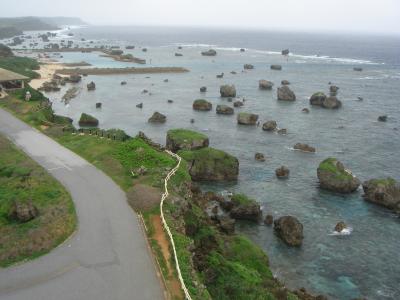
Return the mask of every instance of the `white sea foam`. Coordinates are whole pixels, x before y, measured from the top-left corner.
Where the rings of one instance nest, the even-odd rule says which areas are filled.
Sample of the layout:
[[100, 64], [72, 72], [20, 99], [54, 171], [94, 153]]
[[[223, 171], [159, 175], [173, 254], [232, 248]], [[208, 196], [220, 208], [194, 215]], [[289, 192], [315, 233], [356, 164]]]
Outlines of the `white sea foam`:
[[329, 234], [329, 235], [336, 236], [345, 235], [343, 236], [347, 235], [350, 235], [352, 233], [353, 229], [354, 228], [348, 227], [344, 229], [340, 232], [334, 231]]

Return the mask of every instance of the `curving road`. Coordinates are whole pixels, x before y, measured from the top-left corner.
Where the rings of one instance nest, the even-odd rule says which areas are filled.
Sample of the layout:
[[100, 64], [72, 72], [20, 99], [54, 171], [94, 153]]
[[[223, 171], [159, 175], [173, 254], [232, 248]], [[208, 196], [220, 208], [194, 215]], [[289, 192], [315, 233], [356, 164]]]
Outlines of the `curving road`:
[[56, 300], [127, 299], [150, 300], [164, 299], [164, 291], [160, 282], [139, 222], [135, 214], [127, 203], [125, 193], [109, 178], [100, 171], [77, 155], [63, 147], [48, 137], [35, 130], [5, 111], [0, 109], [0, 131], [62, 183], [70, 193], [74, 201], [79, 221], [78, 230], [69, 240], [49, 253], [37, 259], [18, 266], [0, 270], [0, 300], [7, 300], [43, 300], [58, 299]]

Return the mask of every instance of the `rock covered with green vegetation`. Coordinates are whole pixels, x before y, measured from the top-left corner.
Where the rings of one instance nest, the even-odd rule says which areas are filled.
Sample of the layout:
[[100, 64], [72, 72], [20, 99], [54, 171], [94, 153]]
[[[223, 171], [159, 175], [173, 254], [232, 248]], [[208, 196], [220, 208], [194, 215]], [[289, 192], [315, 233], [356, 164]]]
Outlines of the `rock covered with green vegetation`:
[[194, 181], [220, 181], [229, 180], [227, 181], [237, 180], [239, 169], [239, 162], [237, 158], [221, 150], [206, 147], [201, 149], [189, 151], [179, 151], [178, 154], [188, 162], [190, 175]]
[[98, 119], [88, 114], [84, 113], [82, 113], [79, 120], [79, 126], [96, 127], [97, 127], [99, 123]]
[[172, 129], [167, 132], [166, 143], [166, 148], [171, 151], [176, 152], [180, 150], [194, 150], [206, 147], [208, 147], [209, 143], [209, 138], [205, 135], [201, 133], [195, 131], [184, 129]]
[[360, 186], [360, 182], [349, 170], [345, 169], [344, 165], [339, 161], [335, 158], [330, 157], [321, 162], [317, 170], [317, 174], [321, 188], [324, 189], [340, 193], [350, 193], [355, 191]]
[[298, 219], [292, 216], [284, 216], [279, 218], [274, 221], [274, 229], [278, 237], [279, 237], [288, 245], [297, 247], [302, 245], [303, 237], [304, 239], [303, 232], [303, 226]]
[[194, 101], [192, 107], [193, 105], [193, 109], [199, 111], [210, 111], [212, 108], [212, 103], [211, 103], [204, 99], [198, 99]]
[[387, 178], [377, 179], [373, 179], [366, 181], [362, 184], [364, 192], [363, 196], [365, 200], [385, 207], [392, 210], [400, 215], [400, 184], [394, 179], [389, 177]]
[[235, 219], [240, 220], [246, 220], [256, 222], [258, 222], [262, 214], [260, 206], [255, 200], [250, 198], [243, 194], [235, 194], [231, 197], [232, 207], [230, 210], [230, 216]]

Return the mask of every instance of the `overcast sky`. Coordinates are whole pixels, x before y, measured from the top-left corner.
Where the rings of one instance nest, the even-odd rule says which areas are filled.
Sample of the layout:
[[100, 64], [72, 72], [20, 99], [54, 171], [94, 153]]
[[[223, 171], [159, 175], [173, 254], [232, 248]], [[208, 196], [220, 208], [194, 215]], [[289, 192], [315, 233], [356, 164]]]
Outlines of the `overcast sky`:
[[253, 28], [266, 29], [284, 29], [306, 31], [347, 31], [395, 34], [400, 34], [400, 0], [258, 0], [114, 0], [110, 1], [100, 0], [0, 0], [7, 1], [7, 5], [2, 6], [0, 13], [2, 17], [34, 15], [41, 16], [54, 16], [58, 15], [77, 16], [92, 24], [113, 25], [174, 25]]

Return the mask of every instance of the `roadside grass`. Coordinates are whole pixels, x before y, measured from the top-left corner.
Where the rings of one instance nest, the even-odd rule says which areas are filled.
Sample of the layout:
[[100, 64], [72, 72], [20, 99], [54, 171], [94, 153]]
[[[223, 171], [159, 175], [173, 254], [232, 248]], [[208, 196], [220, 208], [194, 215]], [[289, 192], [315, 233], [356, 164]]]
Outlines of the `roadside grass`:
[[15, 72], [30, 78], [32, 79], [41, 77], [40, 76], [37, 72], [33, 71], [35, 70], [39, 70], [40, 67], [38, 62], [34, 59], [26, 57], [21, 57], [16, 56], [12, 57], [1, 57], [0, 60], [0, 68], [3, 68], [13, 72]]
[[[48, 252], [69, 237], [74, 231], [77, 225], [77, 220], [73, 203], [69, 194], [60, 184], [43, 169], [5, 138], [0, 135], [0, 267], [6, 267], [17, 262], [35, 258]], [[31, 200], [39, 211], [39, 216], [32, 220], [25, 223], [19, 223], [9, 217], [10, 208], [15, 200], [23, 202]]]

